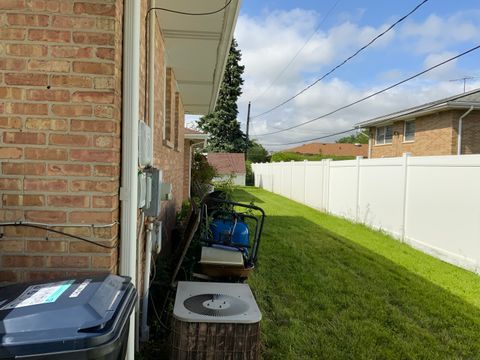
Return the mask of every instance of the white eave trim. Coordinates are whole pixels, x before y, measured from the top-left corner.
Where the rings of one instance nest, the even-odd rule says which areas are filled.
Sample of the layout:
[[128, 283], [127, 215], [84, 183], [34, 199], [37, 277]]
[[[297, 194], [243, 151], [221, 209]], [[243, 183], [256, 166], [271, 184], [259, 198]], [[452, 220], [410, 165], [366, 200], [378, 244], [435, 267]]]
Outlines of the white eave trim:
[[477, 102], [464, 102], [460, 103], [456, 102], [447, 103], [441, 104], [437, 106], [426, 109], [407, 112], [404, 114], [398, 114], [397, 116], [387, 117], [382, 117], [374, 119], [359, 123], [356, 126], [356, 128], [362, 128], [387, 125], [396, 121], [398, 121], [415, 118], [437, 112], [450, 110], [457, 109], [468, 109], [472, 107], [475, 109], [480, 109], [480, 104]]
[[201, 141], [208, 139], [208, 134], [185, 134], [184, 137], [187, 140], [203, 140]]
[[223, 80], [224, 73], [236, 24], [240, 10], [241, 0], [233, 0], [226, 9], [226, 21], [224, 21], [224, 27], [222, 32], [222, 36], [219, 43], [217, 61], [218, 61], [215, 68], [214, 79], [211, 100], [209, 107], [209, 113], [213, 112], [216, 104], [221, 84]]

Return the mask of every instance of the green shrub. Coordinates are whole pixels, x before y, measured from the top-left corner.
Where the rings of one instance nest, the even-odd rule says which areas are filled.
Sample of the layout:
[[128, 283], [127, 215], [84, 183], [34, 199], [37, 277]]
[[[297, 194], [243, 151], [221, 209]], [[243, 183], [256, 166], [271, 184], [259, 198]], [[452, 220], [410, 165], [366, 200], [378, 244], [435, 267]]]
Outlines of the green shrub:
[[292, 161], [301, 161], [305, 160], [310, 161], [319, 161], [324, 159], [341, 160], [351, 160], [356, 158], [353, 156], [336, 156], [332, 155], [312, 154], [302, 154], [287, 152], [279, 152], [272, 154], [271, 162]]
[[211, 187], [213, 178], [217, 175], [216, 171], [208, 162], [206, 158], [202, 153], [196, 152], [194, 155], [192, 166], [192, 173], [191, 192], [192, 196], [202, 199], [209, 189]]
[[254, 175], [252, 169], [252, 161], [247, 160], [246, 163], [246, 185], [249, 186], [253, 186], [254, 184]]

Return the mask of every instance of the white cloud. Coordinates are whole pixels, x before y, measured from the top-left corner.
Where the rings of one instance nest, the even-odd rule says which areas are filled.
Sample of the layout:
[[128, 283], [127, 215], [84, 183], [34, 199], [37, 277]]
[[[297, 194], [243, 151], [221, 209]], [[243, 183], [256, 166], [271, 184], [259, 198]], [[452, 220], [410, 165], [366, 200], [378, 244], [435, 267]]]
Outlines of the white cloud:
[[480, 11], [470, 11], [468, 12], [459, 12], [446, 18], [433, 14], [429, 16], [422, 22], [408, 21], [403, 27], [401, 31], [402, 38], [406, 41], [406, 45], [413, 49], [419, 53], [429, 53], [433, 51], [439, 52], [444, 50], [451, 44], [467, 42], [480, 40], [480, 24], [477, 19], [480, 15]]
[[[427, 74], [427, 78], [440, 80], [451, 79], [459, 76], [457, 65], [458, 59], [455, 59], [433, 70]], [[445, 51], [438, 53], [432, 53], [426, 56], [424, 63], [424, 68], [429, 68], [446, 60], [455, 56], [457, 53], [449, 51]]]
[[[252, 99], [252, 114], [257, 114], [285, 100], [309, 84], [311, 80], [323, 74], [386, 28], [385, 24], [378, 27], [362, 26], [355, 23], [355, 19], [350, 18], [328, 29], [322, 29], [315, 34], [294, 62], [274, 84], [269, 87], [272, 81], [313, 33], [317, 25], [319, 14], [313, 11], [296, 9], [289, 11], [273, 11], [260, 18], [241, 15], [238, 20], [235, 36], [242, 52], [242, 62], [245, 66], [243, 94], [239, 102], [239, 120], [245, 125], [247, 102]], [[464, 84], [446, 81], [459, 71], [458, 64], [453, 63], [428, 76], [424, 76], [367, 101], [293, 130], [259, 138], [262, 143], [281, 143], [297, 141], [329, 134], [351, 128], [358, 122], [461, 92]], [[278, 110], [274, 111], [263, 117], [253, 118], [251, 123], [252, 135], [283, 129], [314, 118], [357, 100], [383, 88], [413, 73], [412, 66], [406, 68], [402, 67], [407, 60], [399, 59], [387, 69], [356, 82], [337, 77], [337, 73], [333, 74]], [[404, 47], [405, 56], [410, 55], [412, 46], [422, 53], [420, 64], [414, 64], [413, 68], [420, 70], [452, 56], [455, 52], [447, 46], [452, 41], [472, 41], [480, 36], [480, 29], [461, 14], [455, 14], [445, 19], [433, 15], [419, 23], [411, 22], [381, 38], [374, 46], [386, 52]], [[445, 26], [455, 26], [461, 34], [445, 31]], [[369, 61], [369, 49], [359, 56]], [[351, 69], [357, 69], [353, 63], [345, 65]], [[335, 141], [333, 137], [321, 141]], [[479, 84], [470, 83], [470, 89]], [[479, 31], [474, 35], [472, 26]], [[440, 37], [443, 33], [449, 40]], [[259, 96], [268, 87], [268, 91]], [[275, 150], [280, 147], [268, 147]]]

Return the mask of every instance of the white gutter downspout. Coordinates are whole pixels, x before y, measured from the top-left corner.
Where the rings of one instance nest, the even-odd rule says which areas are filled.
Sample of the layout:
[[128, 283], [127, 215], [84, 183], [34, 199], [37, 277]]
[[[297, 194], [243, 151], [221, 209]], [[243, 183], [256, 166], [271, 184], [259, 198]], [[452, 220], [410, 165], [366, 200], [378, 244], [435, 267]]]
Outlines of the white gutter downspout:
[[[120, 192], [121, 210], [120, 235], [120, 252], [119, 271], [120, 275], [130, 276], [133, 284], [137, 285], [136, 273], [137, 253], [137, 241], [136, 237], [137, 221], [137, 182], [138, 160], [138, 133], [139, 111], [139, 100], [140, 86], [139, 81], [140, 59], [140, 2], [132, 1], [124, 1], [123, 62], [123, 91], [122, 102], [123, 106], [122, 117], [122, 176]], [[126, 356], [126, 360], [134, 360], [135, 350], [135, 310], [130, 318], [128, 344]]]
[[474, 106], [472, 106], [459, 118], [458, 129], [457, 148], [457, 155], [461, 155], [462, 137], [463, 120], [474, 108]]

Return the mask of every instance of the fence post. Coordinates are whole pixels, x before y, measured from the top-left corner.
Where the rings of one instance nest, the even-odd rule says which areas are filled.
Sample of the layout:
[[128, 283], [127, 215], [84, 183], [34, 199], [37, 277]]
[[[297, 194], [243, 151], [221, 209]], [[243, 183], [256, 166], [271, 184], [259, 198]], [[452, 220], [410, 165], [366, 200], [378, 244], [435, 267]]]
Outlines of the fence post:
[[292, 199], [293, 185], [294, 167], [294, 162], [292, 159], [290, 162], [291, 177], [290, 175], [290, 190], [289, 199]]
[[328, 213], [329, 211], [329, 195], [330, 189], [329, 185], [330, 181], [330, 166], [332, 159], [325, 159], [324, 183], [324, 211]]
[[357, 156], [356, 159], [356, 191], [355, 210], [355, 221], [358, 222], [359, 220], [359, 209], [360, 189], [360, 176], [361, 160], [364, 158], [361, 156]]
[[402, 212], [402, 216], [401, 241], [405, 243], [406, 233], [406, 225], [407, 203], [407, 194], [408, 172], [408, 159], [411, 155], [411, 153], [407, 152], [403, 154], [402, 158], [403, 178], [403, 191]]
[[306, 160], [302, 161], [304, 162], [304, 199], [303, 203], [306, 204], [307, 204], [307, 167], [308, 161]]

